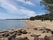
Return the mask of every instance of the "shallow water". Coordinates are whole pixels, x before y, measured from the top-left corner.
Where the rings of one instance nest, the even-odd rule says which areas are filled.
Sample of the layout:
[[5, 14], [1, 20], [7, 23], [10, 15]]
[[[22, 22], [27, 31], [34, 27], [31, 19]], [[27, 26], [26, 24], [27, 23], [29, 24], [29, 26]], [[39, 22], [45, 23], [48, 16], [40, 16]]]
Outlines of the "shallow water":
[[24, 21], [20, 20], [0, 20], [0, 31], [5, 31], [6, 30], [18, 28], [22, 27], [26, 27], [26, 23]]

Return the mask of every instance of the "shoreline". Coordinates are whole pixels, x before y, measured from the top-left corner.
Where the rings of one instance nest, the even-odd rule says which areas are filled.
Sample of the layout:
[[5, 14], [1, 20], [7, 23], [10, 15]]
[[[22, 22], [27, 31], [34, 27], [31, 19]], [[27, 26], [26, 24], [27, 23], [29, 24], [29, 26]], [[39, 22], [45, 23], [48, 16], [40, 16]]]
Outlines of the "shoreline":
[[[15, 38], [17, 38], [17, 39], [20, 38], [21, 39], [21, 38], [24, 38], [27, 37], [29, 40], [34, 40], [34, 36], [38, 36], [38, 38], [44, 38], [45, 36], [51, 37], [53, 35], [52, 33], [53, 32], [53, 27], [52, 26], [53, 26], [53, 22], [50, 22], [50, 21], [40, 21], [40, 20], [35, 20], [36, 21], [24, 20], [24, 21], [27, 25], [26, 27], [16, 28], [16, 29], [7, 30], [8, 31], [0, 32], [1, 35], [0, 36], [0, 37], [5, 39], [5, 38], [8, 38], [9, 37], [14, 39], [13, 37], [14, 34]], [[6, 36], [8, 36], [6, 37]], [[52, 24], [51, 23], [52, 23]], [[51, 26], [51, 27], [50, 26]], [[52, 27], [52, 28], [51, 27]], [[3, 36], [4, 35], [4, 36]], [[5, 38], [4, 38], [5, 37]]]

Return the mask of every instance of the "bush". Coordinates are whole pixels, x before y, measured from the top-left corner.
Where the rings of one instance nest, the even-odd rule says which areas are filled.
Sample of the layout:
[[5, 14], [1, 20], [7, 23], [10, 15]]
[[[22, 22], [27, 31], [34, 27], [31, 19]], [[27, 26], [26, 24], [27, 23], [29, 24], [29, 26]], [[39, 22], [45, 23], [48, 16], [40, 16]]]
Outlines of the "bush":
[[35, 17], [31, 17], [30, 20], [35, 20]]

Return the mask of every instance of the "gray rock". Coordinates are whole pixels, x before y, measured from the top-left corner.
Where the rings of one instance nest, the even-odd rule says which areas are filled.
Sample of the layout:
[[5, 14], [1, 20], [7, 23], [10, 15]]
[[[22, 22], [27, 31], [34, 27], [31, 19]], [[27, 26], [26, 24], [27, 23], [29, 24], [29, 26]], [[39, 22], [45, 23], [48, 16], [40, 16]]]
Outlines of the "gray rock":
[[1, 36], [5, 37], [8, 37], [9, 35], [9, 33], [6, 33]]
[[26, 34], [27, 34], [27, 31], [23, 29], [20, 29], [20, 31], [19, 29], [17, 33]]
[[22, 34], [20, 33], [16, 33], [16, 35], [20, 36]]

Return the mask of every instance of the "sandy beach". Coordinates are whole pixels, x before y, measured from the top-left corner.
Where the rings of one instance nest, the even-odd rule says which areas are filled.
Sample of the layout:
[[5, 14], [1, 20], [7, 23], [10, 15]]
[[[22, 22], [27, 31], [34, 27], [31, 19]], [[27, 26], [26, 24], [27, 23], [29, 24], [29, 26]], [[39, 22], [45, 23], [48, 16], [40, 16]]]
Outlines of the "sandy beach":
[[53, 30], [53, 20], [52, 22], [48, 20], [44, 21], [38, 20], [31, 21], [29, 20], [25, 20], [26, 24], [27, 22], [27, 27], [30, 28], [38, 27], [42, 27], [51, 28], [49, 29]]
[[[39, 39], [40, 40], [41, 38], [44, 38], [45, 36], [48, 36], [50, 38], [53, 35], [51, 32], [53, 32], [53, 21], [51, 22], [48, 20], [47, 21], [35, 20], [34, 21], [30, 21], [30, 20], [24, 20], [24, 21], [27, 24], [27, 26], [23, 28], [17, 28], [18, 29], [8, 30], [7, 34], [10, 34], [9, 36], [10, 36], [10, 38], [12, 38], [11, 40], [13, 40], [13, 37], [15, 35], [15, 37], [16, 39], [14, 39], [15, 40], [17, 39], [17, 40], [21, 40], [22, 37], [25, 40], [27, 39], [27, 40], [36, 40], [37, 39], [37, 40]], [[4, 32], [4, 35], [8, 37], [8, 35], [5, 34], [6, 32]], [[11, 34], [14, 34], [14, 35], [11, 36]], [[2, 33], [0, 33], [1, 34], [3, 35]], [[15, 34], [16, 34], [16, 35]], [[2, 36], [3, 37], [3, 36]], [[20, 39], [19, 38], [20, 38]], [[27, 38], [28, 38], [28, 39]], [[1, 40], [2, 40], [2, 39]]]
[[[48, 29], [53, 30], [53, 21], [52, 22], [48, 20], [45, 21], [41, 21], [41, 20], [34, 20], [35, 21], [25, 20], [26, 23], [27, 25], [27, 27], [28, 29], [27, 30], [31, 32], [31, 34], [40, 34], [41, 36], [40, 37], [44, 37], [45, 35], [51, 36], [51, 33], [42, 33], [42, 31], [39, 31], [39, 30], [33, 30], [34, 28], [43, 29], [43, 28], [48, 28]], [[28, 30], [29, 29], [29, 30]]]

